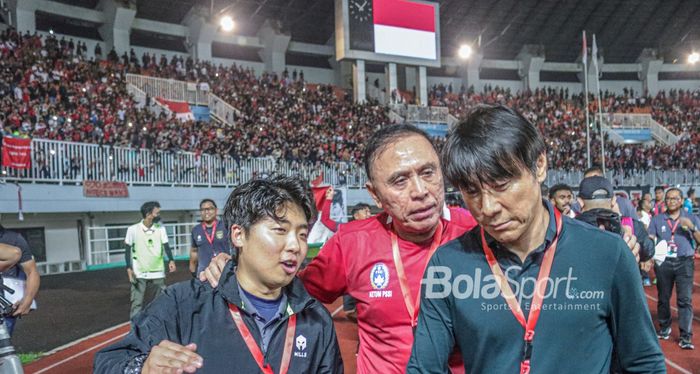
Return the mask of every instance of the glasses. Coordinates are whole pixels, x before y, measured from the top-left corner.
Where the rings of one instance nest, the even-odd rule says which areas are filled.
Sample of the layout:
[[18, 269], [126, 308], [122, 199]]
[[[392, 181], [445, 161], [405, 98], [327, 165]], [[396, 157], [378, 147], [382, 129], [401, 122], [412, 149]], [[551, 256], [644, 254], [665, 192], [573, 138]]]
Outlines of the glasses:
[[667, 201], [677, 201], [675, 202], [681, 201], [681, 198], [677, 197], [674, 197], [670, 198], [668, 197], [664, 199]]
[[211, 208], [202, 208], [199, 210], [203, 212], [208, 211], [213, 211], [217, 209], [213, 207], [209, 207]]

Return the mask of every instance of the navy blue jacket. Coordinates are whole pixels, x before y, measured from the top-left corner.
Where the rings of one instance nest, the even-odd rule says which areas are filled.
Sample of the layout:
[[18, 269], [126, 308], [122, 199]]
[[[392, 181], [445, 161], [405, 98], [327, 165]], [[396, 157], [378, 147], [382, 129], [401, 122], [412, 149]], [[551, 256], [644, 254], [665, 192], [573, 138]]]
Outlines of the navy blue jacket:
[[[229, 263], [216, 289], [197, 280], [179, 283], [171, 286], [143, 311], [133, 318], [131, 332], [121, 341], [98, 352], [95, 357], [94, 368], [95, 373], [124, 373], [128, 365], [144, 361], [151, 348], [165, 339], [183, 345], [196, 342], [198, 354], [203, 357], [203, 366], [197, 373], [261, 373], [232, 318], [228, 306], [229, 301], [238, 307], [249, 330], [260, 346], [261, 336], [253, 318], [242, 305], [233, 263]], [[343, 365], [331, 316], [322, 304], [309, 296], [299, 279], [295, 278], [291, 284], [284, 288], [290, 306], [297, 318], [294, 347], [288, 373], [343, 373]], [[275, 373], [279, 372], [281, 358], [283, 351], [288, 317], [284, 317], [276, 327], [265, 355], [266, 362], [271, 365]]]

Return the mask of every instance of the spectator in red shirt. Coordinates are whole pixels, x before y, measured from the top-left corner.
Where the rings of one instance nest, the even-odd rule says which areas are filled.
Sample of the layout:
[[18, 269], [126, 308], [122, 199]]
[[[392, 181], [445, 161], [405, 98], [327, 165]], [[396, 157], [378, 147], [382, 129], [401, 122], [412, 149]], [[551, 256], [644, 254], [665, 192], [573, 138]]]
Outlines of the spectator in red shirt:
[[[357, 314], [360, 342], [357, 365], [357, 373], [404, 373], [410, 355], [419, 308], [420, 284], [427, 262], [437, 247], [461, 235], [476, 225], [471, 216], [460, 215], [457, 211], [445, 207], [443, 176], [438, 155], [428, 135], [418, 128], [408, 125], [386, 126], [372, 136], [367, 145], [365, 155], [365, 167], [369, 180], [366, 187], [379, 208], [385, 212], [371, 218], [341, 225], [337, 232], [324, 246], [317, 257], [299, 275], [309, 293], [324, 303], [330, 303], [347, 293], [357, 300]], [[218, 255], [201, 277], [216, 285], [228, 256]]]

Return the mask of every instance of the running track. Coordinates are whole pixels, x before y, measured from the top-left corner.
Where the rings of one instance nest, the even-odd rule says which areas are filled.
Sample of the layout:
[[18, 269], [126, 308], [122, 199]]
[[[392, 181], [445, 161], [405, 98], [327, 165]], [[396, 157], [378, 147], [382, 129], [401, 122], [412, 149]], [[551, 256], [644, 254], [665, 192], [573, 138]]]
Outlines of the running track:
[[[94, 354], [102, 348], [120, 339], [128, 333], [129, 326], [126, 322], [105, 331], [92, 335], [49, 352], [46, 356], [26, 366], [24, 372], [30, 374], [51, 373], [91, 373]], [[700, 373], [700, 341], [697, 337], [700, 330], [700, 261], [696, 263], [695, 277], [696, 281], [693, 294], [693, 301], [695, 313], [693, 327], [696, 334], [695, 343], [698, 348], [694, 351], [683, 351], [676, 345], [679, 337], [676, 320], [677, 312], [674, 307], [672, 312], [674, 319], [673, 330], [670, 341], [661, 341], [661, 347], [665, 353], [668, 372], [685, 374]], [[326, 306], [333, 316], [339, 341], [342, 356], [344, 360], [346, 373], [354, 374], [356, 370], [355, 357], [358, 342], [356, 325], [347, 319], [342, 311], [342, 298]], [[656, 319], [656, 287], [649, 287], [645, 291], [653, 319]], [[675, 293], [671, 303], [675, 306]]]

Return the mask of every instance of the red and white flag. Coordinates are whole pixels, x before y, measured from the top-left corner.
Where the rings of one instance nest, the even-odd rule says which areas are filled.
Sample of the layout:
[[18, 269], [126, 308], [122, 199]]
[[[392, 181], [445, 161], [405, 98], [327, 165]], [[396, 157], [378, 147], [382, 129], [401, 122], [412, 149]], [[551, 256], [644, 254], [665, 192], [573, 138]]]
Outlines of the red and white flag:
[[194, 116], [190, 107], [188, 103], [186, 102], [172, 101], [166, 100], [162, 98], [157, 98], [158, 101], [165, 106], [172, 112], [174, 113], [176, 117], [181, 121], [194, 120]]
[[376, 53], [395, 55], [428, 59], [436, 59], [437, 49], [435, 13], [436, 6], [405, 0], [373, 0], [374, 48]]
[[31, 139], [27, 138], [18, 138], [6, 136], [2, 138], [2, 166], [4, 167], [18, 169], [29, 169], [31, 166]]

